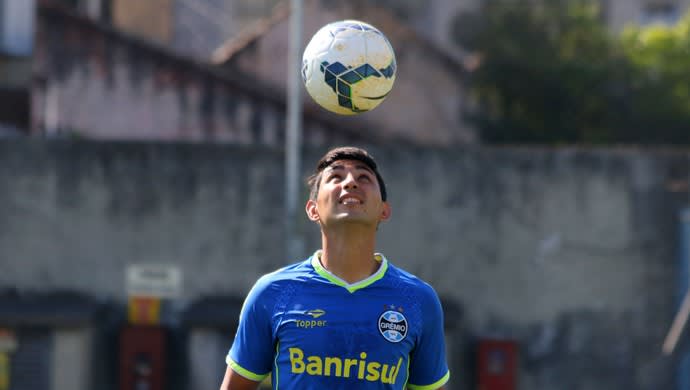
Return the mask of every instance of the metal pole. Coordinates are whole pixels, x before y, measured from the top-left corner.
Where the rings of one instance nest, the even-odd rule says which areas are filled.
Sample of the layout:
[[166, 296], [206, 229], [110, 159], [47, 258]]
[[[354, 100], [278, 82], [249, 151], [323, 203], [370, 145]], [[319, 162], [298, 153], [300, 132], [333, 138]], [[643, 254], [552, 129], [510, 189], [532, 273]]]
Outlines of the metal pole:
[[[690, 201], [688, 206], [681, 211], [681, 254], [679, 271], [679, 297], [686, 295], [680, 305], [678, 316], [682, 316], [685, 310], [683, 322], [679, 327], [679, 331], [678, 339], [685, 328], [687, 333], [687, 315], [690, 298]], [[690, 389], [690, 350], [686, 344], [681, 344], [682, 348], [678, 351], [677, 376], [677, 383], [678, 389]], [[690, 188], [688, 188], [689, 196], [690, 198]], [[689, 165], [689, 176], [690, 174], [690, 163]]]
[[297, 230], [297, 216], [300, 176], [301, 118], [302, 105], [301, 94], [301, 64], [302, 24], [303, 4], [302, 0], [290, 0], [290, 14], [287, 77], [287, 125], [285, 141], [285, 175], [286, 187], [285, 198], [286, 202], [285, 206], [286, 214], [285, 218], [286, 252], [290, 261], [297, 261], [301, 254], [301, 240]]

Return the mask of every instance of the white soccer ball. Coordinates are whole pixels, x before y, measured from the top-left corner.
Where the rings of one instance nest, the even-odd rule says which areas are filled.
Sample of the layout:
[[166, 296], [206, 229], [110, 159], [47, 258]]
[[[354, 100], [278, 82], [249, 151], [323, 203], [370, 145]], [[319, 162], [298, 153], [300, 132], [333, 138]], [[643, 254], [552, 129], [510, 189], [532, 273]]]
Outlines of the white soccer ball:
[[393, 48], [384, 34], [370, 24], [354, 20], [345, 20], [328, 24], [320, 29], [312, 38], [306, 47], [303, 56], [302, 75], [308, 94], [322, 107], [337, 114], [352, 115], [371, 110], [380, 104], [391, 91], [396, 77], [396, 62]]

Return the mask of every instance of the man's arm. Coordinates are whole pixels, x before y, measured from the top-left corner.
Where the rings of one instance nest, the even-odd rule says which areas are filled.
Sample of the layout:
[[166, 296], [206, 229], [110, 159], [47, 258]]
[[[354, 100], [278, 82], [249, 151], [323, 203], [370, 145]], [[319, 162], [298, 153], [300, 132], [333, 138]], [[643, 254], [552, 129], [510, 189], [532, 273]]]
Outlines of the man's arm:
[[246, 378], [238, 374], [228, 365], [225, 374], [223, 381], [221, 385], [220, 390], [254, 390], [258, 388], [259, 382], [253, 381]]
[[413, 352], [410, 356], [410, 362], [408, 368], [408, 382], [407, 387], [411, 390], [431, 389], [438, 390], [444, 390], [450, 377], [450, 373], [446, 359], [443, 310], [439, 299], [436, 293], [430, 285], [421, 285], [419, 300], [422, 307], [422, 325], [420, 329], [422, 337], [419, 337], [419, 341], [415, 344]]

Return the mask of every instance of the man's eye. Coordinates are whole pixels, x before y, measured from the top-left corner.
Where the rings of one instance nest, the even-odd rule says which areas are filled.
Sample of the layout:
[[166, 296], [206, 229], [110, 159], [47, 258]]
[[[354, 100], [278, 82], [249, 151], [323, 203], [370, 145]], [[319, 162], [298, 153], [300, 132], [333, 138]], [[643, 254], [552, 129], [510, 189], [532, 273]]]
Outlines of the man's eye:
[[341, 179], [340, 175], [333, 175], [331, 176], [330, 176], [328, 180], [331, 181], [337, 181]]
[[371, 180], [371, 178], [367, 175], [361, 175], [360, 178], [360, 180], [370, 182]]

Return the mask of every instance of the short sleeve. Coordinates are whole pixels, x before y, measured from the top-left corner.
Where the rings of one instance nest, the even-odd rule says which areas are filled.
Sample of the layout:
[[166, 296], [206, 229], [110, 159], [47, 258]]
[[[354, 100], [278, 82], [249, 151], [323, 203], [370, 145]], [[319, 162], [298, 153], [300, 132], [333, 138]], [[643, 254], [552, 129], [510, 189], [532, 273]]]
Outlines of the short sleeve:
[[248, 379], [255, 381], [261, 381], [270, 373], [274, 351], [274, 347], [272, 327], [272, 311], [274, 299], [264, 278], [258, 280], [247, 296], [241, 311], [239, 325], [231, 348], [226, 358], [226, 363], [231, 366], [234, 371]]
[[428, 287], [422, 300], [423, 321], [421, 334], [418, 338], [418, 342], [412, 353], [409, 371], [408, 388], [415, 390], [427, 390], [436, 389], [446, 383], [450, 377], [446, 359], [443, 312], [438, 296], [430, 286], [425, 286]]

